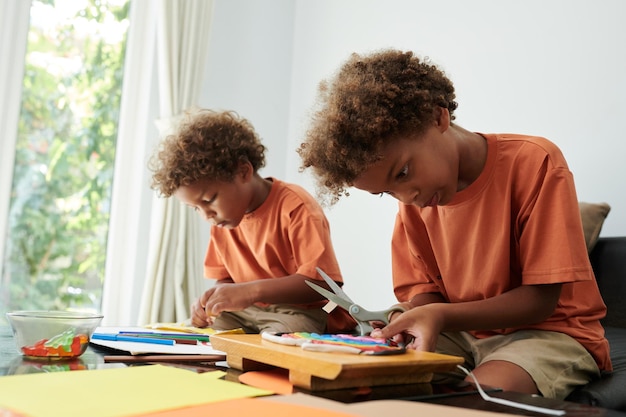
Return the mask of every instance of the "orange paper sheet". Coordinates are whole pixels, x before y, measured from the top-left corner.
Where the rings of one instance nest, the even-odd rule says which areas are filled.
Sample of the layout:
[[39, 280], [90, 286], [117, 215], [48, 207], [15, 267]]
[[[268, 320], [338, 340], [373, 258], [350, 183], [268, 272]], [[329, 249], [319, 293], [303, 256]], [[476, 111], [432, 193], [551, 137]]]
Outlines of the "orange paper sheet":
[[[401, 416], [471, 417], [506, 417], [514, 415], [512, 414], [470, 409], [460, 407], [400, 400], [376, 400], [347, 404], [302, 393], [298, 393], [286, 396], [272, 396], [256, 399], [254, 403], [274, 402], [284, 404], [291, 404], [318, 409], [318, 416], [324, 416], [328, 413], [342, 413], [362, 417]], [[511, 409], [512, 413], [516, 413], [517, 409]]]
[[312, 407], [301, 405], [267, 401], [260, 401], [250, 398], [238, 399], [207, 404], [164, 412], [147, 414], [140, 417], [187, 417], [210, 416], [243, 416], [268, 417], [357, 417], [358, 415], [337, 411]]
[[285, 395], [293, 393], [293, 385], [289, 380], [289, 371], [284, 369], [274, 369], [276, 370], [260, 371], [251, 371], [243, 373], [239, 377], [240, 382], [247, 385], [271, 391], [277, 394], [281, 394]]

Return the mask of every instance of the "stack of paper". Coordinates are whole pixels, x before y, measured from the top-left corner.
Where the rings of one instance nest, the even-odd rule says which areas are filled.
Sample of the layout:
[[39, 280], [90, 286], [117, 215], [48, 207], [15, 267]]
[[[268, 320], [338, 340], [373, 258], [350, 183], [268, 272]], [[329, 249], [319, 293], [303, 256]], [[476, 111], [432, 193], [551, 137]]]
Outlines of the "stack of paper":
[[141, 327], [97, 327], [89, 342], [93, 345], [130, 353], [134, 355], [145, 354], [167, 354], [190, 355], [218, 355], [225, 356], [224, 352], [214, 349], [210, 342], [210, 334], [217, 333], [209, 329], [203, 332], [188, 332], [172, 330], [160, 330]]

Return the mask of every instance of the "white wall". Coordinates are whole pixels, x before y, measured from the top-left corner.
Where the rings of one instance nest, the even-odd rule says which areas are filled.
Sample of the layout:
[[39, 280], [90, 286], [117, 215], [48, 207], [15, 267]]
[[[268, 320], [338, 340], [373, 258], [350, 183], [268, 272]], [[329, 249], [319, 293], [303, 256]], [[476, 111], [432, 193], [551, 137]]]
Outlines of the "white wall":
[[290, 0], [216, 0], [214, 4], [214, 16], [212, 24], [209, 56], [206, 65], [205, 85], [200, 97], [200, 105], [210, 108], [236, 111], [251, 122], [259, 133], [268, 149], [263, 175], [285, 178], [287, 153], [286, 141], [288, 124], [289, 92], [291, 72], [294, 14], [295, 3]]
[[[265, 172], [305, 186], [314, 193], [311, 176], [297, 172], [300, 162], [295, 150], [302, 140], [319, 81], [331, 75], [351, 52], [366, 52], [390, 46], [426, 55], [443, 68], [457, 86], [457, 124], [478, 132], [510, 132], [543, 135], [561, 147], [575, 176], [579, 199], [592, 202], [606, 201], [613, 207], [603, 228], [602, 236], [626, 235], [626, 194], [623, 182], [626, 177], [626, 137], [621, 136], [621, 123], [626, 115], [626, 2], [619, 0], [448, 0], [435, 2], [420, 0], [216, 0], [215, 18], [203, 105], [236, 109], [256, 126], [270, 150]], [[346, 283], [346, 291], [367, 308], [383, 308], [394, 302], [390, 279], [390, 236], [397, 204], [391, 198], [378, 198], [354, 189], [352, 195], [328, 210], [334, 242]]]
[[[288, 111], [293, 37], [294, 11], [295, 3], [290, 0], [215, 0], [211, 32], [210, 49], [206, 65], [204, 86], [199, 98], [199, 107], [235, 111], [252, 123], [268, 149], [266, 156], [266, 166], [260, 172], [265, 176], [272, 176], [283, 179], [286, 175]], [[208, 243], [209, 233], [209, 224], [203, 224], [202, 237]]]

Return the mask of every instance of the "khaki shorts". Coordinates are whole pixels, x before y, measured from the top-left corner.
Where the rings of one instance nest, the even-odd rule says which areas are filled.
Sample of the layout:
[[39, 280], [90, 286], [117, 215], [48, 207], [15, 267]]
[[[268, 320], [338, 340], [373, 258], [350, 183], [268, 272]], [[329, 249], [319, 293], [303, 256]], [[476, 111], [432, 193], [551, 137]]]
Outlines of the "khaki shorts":
[[[465, 361], [464, 367], [471, 370], [483, 363], [494, 360], [507, 361], [515, 364], [524, 369], [534, 381], [540, 393], [547, 398], [564, 399], [575, 387], [583, 385], [600, 376], [599, 368], [591, 355], [581, 344], [571, 337], [562, 333], [538, 330], [521, 330], [507, 335], [497, 335], [482, 339], [478, 339], [466, 332], [445, 332], [440, 335], [437, 343], [436, 352], [463, 357]], [[433, 375], [433, 383], [448, 383], [462, 381], [467, 376], [461, 370]]]
[[240, 328], [246, 333], [259, 333], [268, 331], [273, 332], [282, 332], [286, 333], [297, 332], [324, 333], [328, 315], [322, 308], [302, 309], [289, 305], [280, 305], [276, 304], [265, 307], [261, 307], [254, 305], [247, 308], [241, 311], [229, 312], [223, 312], [217, 317], [216, 317], [212, 326], [215, 330], [228, 330]]

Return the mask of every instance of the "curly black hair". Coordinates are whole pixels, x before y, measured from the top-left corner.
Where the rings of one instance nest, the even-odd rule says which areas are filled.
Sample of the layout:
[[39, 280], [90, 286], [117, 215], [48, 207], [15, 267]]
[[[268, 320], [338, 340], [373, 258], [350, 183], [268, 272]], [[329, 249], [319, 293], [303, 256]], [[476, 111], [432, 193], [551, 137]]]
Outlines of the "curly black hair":
[[388, 49], [366, 55], [352, 54], [332, 79], [320, 82], [318, 94], [318, 109], [315, 113], [304, 141], [297, 150], [302, 160], [301, 171], [311, 167], [317, 179], [319, 198], [330, 197], [326, 203], [334, 204], [343, 195], [349, 195], [347, 189], [362, 172], [381, 158], [381, 149], [396, 137], [403, 134], [421, 135], [435, 119], [437, 108], [447, 108], [453, 121], [453, 113], [457, 106], [453, 84], [440, 69], [426, 59], [420, 59], [411, 52]]
[[265, 147], [250, 122], [231, 111], [218, 112], [204, 108], [187, 113], [175, 133], [165, 138], [150, 159], [148, 167], [153, 172], [151, 188], [159, 191], [162, 196], [169, 197], [180, 187], [188, 185], [198, 180], [207, 178], [220, 181], [232, 181], [236, 173], [240, 162], [249, 160], [255, 172], [265, 165]]

